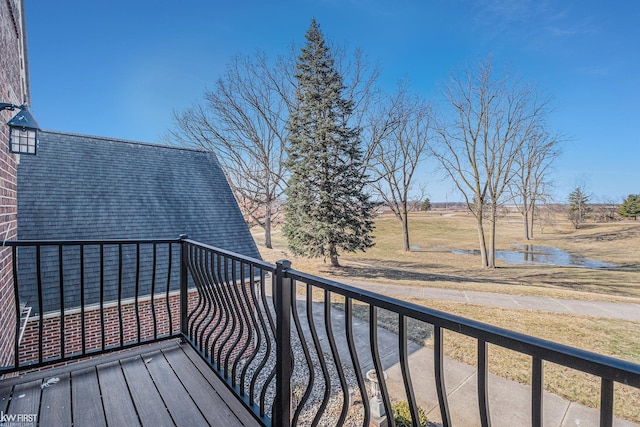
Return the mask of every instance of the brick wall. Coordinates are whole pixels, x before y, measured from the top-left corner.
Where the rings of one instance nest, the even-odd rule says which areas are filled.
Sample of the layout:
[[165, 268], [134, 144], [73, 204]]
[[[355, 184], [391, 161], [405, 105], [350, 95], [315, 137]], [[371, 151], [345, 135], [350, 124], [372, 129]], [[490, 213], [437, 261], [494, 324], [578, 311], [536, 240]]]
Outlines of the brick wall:
[[[193, 332], [198, 335], [197, 341], [205, 341], [209, 335], [217, 341], [212, 350], [217, 354], [221, 354], [223, 361], [229, 354], [229, 360], [234, 361], [249, 338], [250, 333], [247, 327], [231, 327], [232, 322], [224, 322], [225, 315], [214, 311], [210, 306], [204, 306], [204, 311], [197, 310], [190, 323], [193, 324]], [[89, 352], [102, 349], [102, 325], [104, 325], [104, 339], [106, 348], [120, 345], [120, 327], [118, 305], [114, 303], [105, 304], [103, 322], [100, 317], [100, 305], [85, 308], [84, 322], [85, 351]], [[129, 300], [121, 304], [123, 344], [127, 344], [154, 338], [154, 313], [151, 307], [151, 298], [139, 298], [138, 307], [139, 324], [136, 315], [135, 301]], [[180, 331], [180, 297], [178, 293], [170, 294], [168, 310], [166, 295], [158, 295], [154, 297], [153, 304], [155, 311], [155, 329], [158, 336], [169, 334], [169, 311], [171, 315], [171, 323], [174, 333]], [[42, 359], [62, 356], [60, 312], [44, 314], [42, 328]], [[65, 357], [82, 352], [82, 321], [80, 309], [65, 311], [64, 322], [65, 345], [64, 352]], [[20, 364], [38, 361], [39, 351], [39, 317], [34, 317], [27, 323], [19, 348]], [[189, 292], [188, 308], [190, 313], [198, 304], [198, 294], [194, 289]], [[250, 308], [246, 301], [242, 301], [245, 310]], [[253, 347], [248, 345], [247, 352], [253, 351]], [[215, 327], [221, 319], [221, 326]], [[138, 324], [141, 329], [138, 337]], [[249, 283], [246, 291], [250, 293]], [[211, 340], [208, 345], [214, 344]]]
[[[26, 54], [23, 43], [22, 0], [0, 0], [0, 70], [0, 102], [6, 102], [20, 105], [28, 98], [26, 60]], [[17, 156], [10, 154], [8, 150], [8, 140], [9, 132], [6, 124], [16, 112], [3, 111], [0, 118], [0, 240], [7, 240], [16, 239], [17, 221], [17, 200], [16, 196], [17, 180], [16, 176]], [[11, 248], [0, 248], [0, 365], [9, 365], [13, 354], [12, 344], [15, 332], [15, 310], [13, 288], [13, 277], [11, 261]]]

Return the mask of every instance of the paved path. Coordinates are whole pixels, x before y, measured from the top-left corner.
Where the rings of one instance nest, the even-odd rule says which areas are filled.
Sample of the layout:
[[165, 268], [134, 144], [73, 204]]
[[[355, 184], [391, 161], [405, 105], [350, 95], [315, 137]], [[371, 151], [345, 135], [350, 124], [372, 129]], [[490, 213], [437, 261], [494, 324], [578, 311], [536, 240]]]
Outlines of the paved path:
[[436, 300], [458, 302], [515, 309], [524, 309], [594, 316], [606, 318], [640, 321], [640, 304], [582, 300], [576, 300], [547, 297], [525, 296], [502, 294], [487, 292], [443, 289], [396, 285], [390, 285], [379, 283], [359, 281], [342, 281], [347, 284], [382, 294], [395, 297], [413, 297]]

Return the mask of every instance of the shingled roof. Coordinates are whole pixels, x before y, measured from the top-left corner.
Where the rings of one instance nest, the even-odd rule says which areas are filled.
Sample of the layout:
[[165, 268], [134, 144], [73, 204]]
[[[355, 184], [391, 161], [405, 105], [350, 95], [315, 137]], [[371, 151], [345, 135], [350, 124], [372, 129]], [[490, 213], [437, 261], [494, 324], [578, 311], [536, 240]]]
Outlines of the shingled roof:
[[[48, 131], [40, 132], [38, 156], [22, 156], [18, 169], [18, 240], [138, 239], [175, 238], [182, 234], [204, 243], [256, 258], [260, 256], [219, 164], [212, 153], [199, 150], [172, 147], [106, 138]], [[43, 253], [42, 274], [47, 283], [42, 308], [44, 312], [59, 309], [59, 292], [55, 287], [59, 283], [57, 250]], [[34, 257], [35, 252], [24, 249], [19, 253], [20, 299], [33, 302], [36, 298], [35, 271], [25, 259]], [[96, 278], [87, 277], [86, 303], [97, 302]], [[79, 296], [76, 291], [64, 289], [65, 308], [79, 305]], [[79, 249], [68, 248], [64, 255], [66, 265], [74, 265], [67, 258], [79, 258]], [[73, 268], [65, 268], [65, 285], [80, 273]], [[133, 249], [125, 246], [125, 258], [131, 259]], [[107, 298], [116, 296], [113, 286], [109, 286]], [[107, 263], [117, 262], [117, 257], [111, 252]], [[99, 271], [85, 270], [87, 275], [99, 275]], [[151, 257], [148, 249], [142, 257]], [[132, 291], [128, 285], [125, 294]], [[167, 253], [166, 247], [159, 252]]]

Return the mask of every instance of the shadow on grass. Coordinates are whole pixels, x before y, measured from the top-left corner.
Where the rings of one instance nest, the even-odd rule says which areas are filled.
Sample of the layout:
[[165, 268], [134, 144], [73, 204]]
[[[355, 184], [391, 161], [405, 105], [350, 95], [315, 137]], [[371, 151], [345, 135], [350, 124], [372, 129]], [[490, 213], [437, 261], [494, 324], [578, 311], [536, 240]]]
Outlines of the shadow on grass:
[[[328, 268], [321, 273], [327, 273], [336, 278], [363, 280], [377, 279], [388, 280], [400, 280], [426, 282], [477, 283], [489, 283], [507, 285], [513, 285], [517, 283], [509, 280], [501, 280], [494, 277], [488, 278], [463, 276], [435, 273], [417, 271], [413, 270], [418, 267], [425, 268], [422, 264], [411, 263], [393, 262], [393, 265], [386, 265], [380, 262], [376, 265], [358, 266], [345, 266], [337, 268]], [[428, 268], [438, 269], [438, 267], [429, 266]]]

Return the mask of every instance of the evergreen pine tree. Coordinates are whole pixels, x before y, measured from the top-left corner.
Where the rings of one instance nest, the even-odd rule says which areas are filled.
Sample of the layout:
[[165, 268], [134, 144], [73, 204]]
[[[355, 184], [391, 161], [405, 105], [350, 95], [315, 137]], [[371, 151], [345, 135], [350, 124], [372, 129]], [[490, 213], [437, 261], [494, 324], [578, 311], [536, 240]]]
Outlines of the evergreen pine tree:
[[366, 179], [360, 146], [360, 130], [347, 125], [353, 109], [352, 103], [341, 96], [344, 89], [342, 78], [334, 66], [334, 61], [314, 18], [306, 35], [306, 42], [297, 61], [297, 81], [296, 106], [288, 119], [289, 143], [287, 166], [291, 174], [288, 182], [284, 232], [290, 249], [296, 255], [330, 258], [332, 266], [339, 266], [338, 257], [340, 251], [353, 252], [373, 246], [371, 235], [373, 229], [372, 204], [364, 190]]
[[634, 220], [637, 220], [637, 216], [640, 215], [640, 194], [630, 194], [623, 202], [618, 211], [620, 215], [625, 217], [634, 218]]
[[590, 209], [588, 205], [589, 201], [589, 198], [581, 187], [577, 187], [570, 193], [568, 198], [569, 204], [568, 210], [569, 218], [576, 229], [578, 229], [585, 220], [586, 216]]

